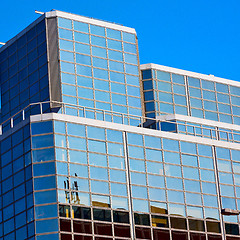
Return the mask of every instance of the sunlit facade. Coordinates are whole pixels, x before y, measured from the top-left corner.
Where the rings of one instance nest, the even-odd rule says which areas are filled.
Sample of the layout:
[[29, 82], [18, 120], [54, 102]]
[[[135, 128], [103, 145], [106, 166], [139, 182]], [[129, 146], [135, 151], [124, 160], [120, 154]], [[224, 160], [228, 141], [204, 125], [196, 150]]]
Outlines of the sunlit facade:
[[240, 193], [240, 137], [239, 116], [240, 84], [237, 82], [152, 64], [140, 65], [136, 33], [134, 29], [107, 22], [58, 11], [51, 11], [43, 15], [0, 49], [1, 115], [1, 154], [0, 239], [5, 240], [131, 240], [135, 239], [164, 240], [240, 240], [239, 227]]

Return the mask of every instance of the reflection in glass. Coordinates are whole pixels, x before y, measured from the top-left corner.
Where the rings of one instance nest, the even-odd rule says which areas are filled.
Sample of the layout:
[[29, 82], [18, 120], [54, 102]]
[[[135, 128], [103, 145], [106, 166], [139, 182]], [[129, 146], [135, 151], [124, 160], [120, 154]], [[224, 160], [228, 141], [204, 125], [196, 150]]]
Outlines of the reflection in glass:
[[73, 192], [72, 190], [71, 195], [71, 203], [73, 204], [82, 205], [86, 205], [90, 206], [90, 203], [89, 194], [85, 193], [77, 192]]
[[92, 195], [92, 205], [95, 206], [100, 207], [104, 207], [109, 208], [110, 206], [110, 200], [108, 196], [94, 195]]
[[65, 217], [69, 218], [70, 216], [70, 206], [63, 205], [59, 205], [59, 216], [61, 217]]
[[145, 212], [149, 212], [149, 209], [148, 202], [144, 200], [133, 199], [132, 202], [133, 200], [133, 209], [134, 211]]
[[190, 217], [199, 218], [203, 218], [203, 209], [200, 207], [195, 207], [187, 206], [187, 215]]
[[169, 213], [168, 212], [167, 208], [167, 204], [166, 203], [156, 202], [150, 202], [150, 206], [151, 210], [152, 213], [165, 214]]
[[169, 212], [169, 214], [174, 215], [186, 216], [185, 210], [185, 206], [184, 205], [174, 204], [168, 204]]
[[113, 209], [117, 209], [128, 210], [128, 200], [127, 198], [117, 197], [111, 197], [112, 201], [112, 207]]

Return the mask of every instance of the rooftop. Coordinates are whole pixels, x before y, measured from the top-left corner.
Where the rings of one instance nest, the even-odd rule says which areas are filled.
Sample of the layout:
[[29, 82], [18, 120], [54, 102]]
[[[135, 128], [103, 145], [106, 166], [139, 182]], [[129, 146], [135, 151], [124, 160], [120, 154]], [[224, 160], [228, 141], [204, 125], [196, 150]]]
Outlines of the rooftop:
[[185, 70], [175, 68], [161, 65], [157, 64], [150, 63], [148, 64], [144, 64], [140, 65], [140, 68], [141, 70], [154, 69], [167, 72], [183, 75], [184, 75], [195, 78], [200, 78], [200, 79], [212, 81], [224, 84], [227, 84], [235, 86], [240, 87], [240, 82], [223, 78], [217, 77], [211, 74], [207, 75], [208, 74], [203, 74]]
[[0, 53], [28, 31], [34, 26], [38, 24], [39, 22], [45, 18], [51, 18], [55, 17], [68, 18], [77, 21], [79, 21], [91, 24], [109, 28], [126, 32], [136, 34], [136, 32], [134, 28], [126, 27], [119, 24], [113, 23], [109, 23], [111, 22], [96, 19], [79, 15], [65, 12], [56, 10], [54, 10], [45, 13], [38, 18], [32, 23], [14, 37], [6, 42], [6, 44], [1, 47], [1, 44], [0, 47]]

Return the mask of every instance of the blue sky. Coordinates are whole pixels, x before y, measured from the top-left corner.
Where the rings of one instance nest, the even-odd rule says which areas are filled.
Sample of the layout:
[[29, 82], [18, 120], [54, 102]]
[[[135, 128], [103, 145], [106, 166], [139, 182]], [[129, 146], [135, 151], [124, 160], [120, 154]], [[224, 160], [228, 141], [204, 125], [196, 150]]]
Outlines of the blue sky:
[[187, 0], [151, 0], [147, 1], [139, 0], [84, 0], [40, 0], [23, 0], [19, 1], [13, 0], [11, 1], [2, 1], [0, 11], [0, 42], [5, 42], [18, 33], [39, 16], [33, 10], [48, 11], [55, 9], [118, 23], [135, 28], [137, 32], [139, 41], [140, 63], [154, 63], [197, 72], [240, 81], [240, 0], [203, 0], [199, 1]]

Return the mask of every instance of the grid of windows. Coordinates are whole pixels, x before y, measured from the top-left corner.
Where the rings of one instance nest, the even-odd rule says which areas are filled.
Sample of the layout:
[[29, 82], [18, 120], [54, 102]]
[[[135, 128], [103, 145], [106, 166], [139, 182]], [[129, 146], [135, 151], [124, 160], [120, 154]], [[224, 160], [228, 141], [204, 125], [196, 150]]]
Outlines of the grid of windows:
[[1, 123], [31, 103], [49, 100], [49, 95], [47, 57], [46, 34], [45, 20], [44, 20], [32, 27], [29, 31], [24, 34], [5, 49], [0, 52], [0, 64], [1, 86]]
[[[69, 207], [62, 205], [61, 207], [63, 211], [62, 216], [65, 217], [67, 213], [72, 215], [73, 220], [74, 229], [79, 225], [89, 225], [89, 228], [93, 228], [95, 235], [108, 235], [123, 236], [130, 237], [129, 214], [129, 195], [127, 187], [127, 182], [125, 158], [125, 152], [123, 144], [123, 132], [93, 127], [67, 123], [65, 133], [65, 124], [61, 122], [55, 122], [55, 143], [56, 147], [65, 147], [63, 148], [56, 148], [56, 153], [60, 158], [57, 159], [64, 162], [57, 162], [58, 186], [58, 202], [71, 205]], [[82, 222], [77, 220], [83, 218], [81, 211], [87, 212], [88, 220], [94, 219], [94, 226], [91, 227], [91, 222]], [[92, 206], [94, 209], [78, 207], [79, 205]], [[67, 225], [67, 221], [61, 220], [62, 224]], [[109, 222], [115, 222], [115, 225], [110, 225]], [[121, 228], [125, 229], [124, 233], [121, 233]], [[59, 135], [67, 133], [67, 140], [65, 135]], [[89, 234], [94, 233], [89, 230]], [[74, 238], [78, 239], [78, 235]], [[66, 147], [66, 141], [68, 144]], [[104, 234], [104, 228], [106, 231]]]
[[138, 56], [136, 35], [131, 33], [116, 30], [62, 18], [58, 18], [58, 27], [61, 68], [61, 74], [63, 102], [83, 106], [141, 116], [141, 100], [139, 84]]
[[0, 209], [1, 207], [0, 216], [0, 239], [10, 239], [34, 239], [35, 229], [34, 224], [33, 191], [31, 158], [30, 149], [30, 139], [29, 124], [8, 136], [1, 139], [1, 194], [0, 198], [1, 200]]
[[[232, 150], [224, 148], [216, 148], [217, 168], [218, 166], [219, 174], [219, 178], [221, 198], [223, 208], [240, 209], [240, 169], [239, 156], [240, 152], [236, 150]], [[226, 221], [234, 222], [238, 222], [238, 220], [237, 216], [224, 216]]]
[[185, 85], [186, 85], [184, 76], [175, 74], [170, 74], [170, 73], [152, 70], [142, 70], [143, 85], [145, 106], [146, 116], [153, 118], [162, 114], [172, 114], [174, 113], [184, 115], [188, 115], [188, 111], [187, 104], [188, 106], [186, 95], [186, 90]]
[[172, 113], [191, 116], [201, 118], [233, 124], [240, 124], [240, 110], [239, 106], [240, 100], [240, 88], [235, 86], [190, 77], [152, 69], [147, 70], [143, 70], [142, 73], [144, 92], [146, 115], [150, 117], [163, 114], [170, 114]]
[[36, 239], [42, 239], [41, 234], [48, 233], [47, 237], [55, 238], [51, 235], [49, 237], [49, 233], [56, 232], [58, 232], [58, 210], [57, 203], [56, 180], [56, 167], [54, 150], [54, 146], [53, 125], [51, 120], [46, 122], [36, 123], [31, 124], [32, 157], [33, 167], [33, 172], [34, 182], [33, 186], [34, 190], [35, 217], [36, 225], [36, 234], [40, 236]]
[[[137, 239], [156, 239], [160, 236], [166, 239], [177, 239], [182, 235], [188, 237], [192, 236], [213, 239], [220, 239], [222, 233], [220, 212], [222, 208], [239, 209], [238, 182], [239, 175], [238, 159], [239, 151], [226, 149], [205, 145], [131, 133], [59, 121], [54, 121], [54, 126], [49, 122], [32, 123], [33, 172], [34, 176], [34, 193], [36, 205], [35, 214], [37, 221], [60, 216], [60, 230], [62, 234], [62, 239], [82, 239], [84, 235], [88, 239], [112, 236], [119, 239], [129, 239], [133, 230]], [[224, 216], [225, 228], [228, 237], [239, 235], [238, 225], [239, 221], [237, 216], [232, 217]], [[56, 201], [56, 187], [59, 207], [57, 214]], [[55, 171], [57, 175], [57, 184], [56, 186]], [[45, 201], [52, 198], [51, 202]], [[132, 220], [135, 225], [130, 225]], [[55, 158], [55, 163], [51, 160]]]
[[[174, 230], [171, 233], [173, 239], [177, 239], [180, 235], [174, 232], [175, 229], [188, 230], [192, 232], [196, 231], [221, 233], [219, 213], [219, 209], [214, 168], [214, 164], [211, 146], [183, 142], [179, 142], [174, 140], [164, 139], [153, 137], [134, 134], [128, 134], [128, 152], [131, 176], [130, 183], [131, 183], [133, 208], [137, 237], [142, 238], [147, 232], [150, 237], [151, 230], [150, 226], [154, 227], [170, 228]], [[137, 225], [145, 225], [146, 228], [138, 228]], [[188, 236], [187, 232], [182, 234]]]

